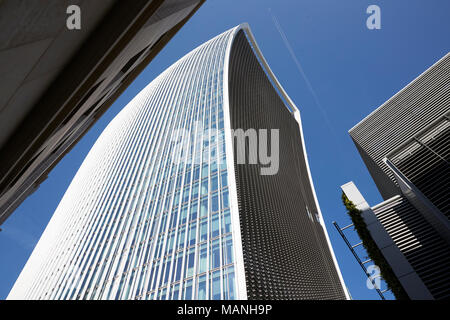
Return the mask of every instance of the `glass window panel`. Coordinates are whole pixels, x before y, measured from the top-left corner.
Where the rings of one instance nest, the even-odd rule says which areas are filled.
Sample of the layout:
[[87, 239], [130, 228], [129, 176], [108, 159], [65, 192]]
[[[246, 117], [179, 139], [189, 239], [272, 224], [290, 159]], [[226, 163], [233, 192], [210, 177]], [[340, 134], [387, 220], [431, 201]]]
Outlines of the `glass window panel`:
[[207, 244], [205, 243], [206, 244], [202, 244], [200, 248], [199, 261], [199, 268], [198, 273], [202, 273], [207, 271]]
[[200, 227], [200, 242], [208, 240], [207, 239], [208, 225], [208, 221], [207, 219], [203, 219], [201, 222]]
[[223, 172], [221, 175], [221, 187], [223, 188], [227, 186], [228, 185], [227, 176], [227, 172]]
[[220, 243], [219, 239], [215, 240], [214, 240], [211, 245], [211, 268], [214, 269], [220, 267]]
[[171, 228], [174, 228], [175, 227], [177, 223], [179, 210], [178, 210], [179, 208], [177, 207], [172, 210], [172, 215]]
[[212, 299], [216, 300], [220, 300], [221, 299], [220, 282], [220, 270], [216, 270], [212, 275], [211, 284], [211, 295]]
[[200, 168], [199, 166], [195, 166], [194, 170], [194, 174], [193, 176], [194, 180], [198, 180], [199, 178], [200, 172]]
[[211, 203], [212, 208], [212, 212], [217, 212], [219, 209], [219, 204], [218, 195], [217, 193], [212, 196], [212, 205]]
[[192, 298], [192, 279], [185, 281], [184, 299], [187, 300], [191, 300]]
[[201, 201], [200, 216], [200, 217], [204, 217], [208, 215], [208, 201], [209, 200], [205, 199]]
[[208, 194], [208, 179], [204, 179], [201, 184], [201, 196], [204, 196]]
[[217, 172], [218, 167], [217, 166], [217, 161], [212, 161], [211, 166], [211, 174], [215, 174], [213, 173]]
[[184, 205], [181, 209], [181, 216], [180, 214], [181, 219], [180, 224], [182, 224], [186, 223], [188, 210], [188, 206], [186, 205]]
[[228, 288], [228, 299], [232, 300], [235, 299], [235, 278], [234, 269], [231, 265], [231, 267], [227, 268]]
[[211, 238], [215, 238], [215, 237], [219, 236], [220, 230], [219, 232], [220, 227], [219, 222], [219, 216], [217, 213], [216, 215], [212, 217], [211, 222]]
[[231, 216], [229, 210], [227, 210], [223, 213], [222, 222], [222, 233], [225, 234], [231, 232]]
[[213, 192], [217, 190], [218, 188], [218, 176], [216, 175], [211, 178], [211, 192]]
[[191, 176], [191, 171], [187, 169], [187, 173], [186, 171], [185, 176], [184, 184], [186, 185], [190, 184]]
[[203, 178], [208, 177], [209, 173], [208, 168], [208, 164], [204, 164], [202, 168], [202, 173], [201, 177]]
[[183, 203], [188, 201], [189, 199], [189, 186], [186, 186], [184, 189], [183, 195], [183, 199], [182, 201]]
[[198, 206], [198, 202], [196, 201], [191, 204], [190, 216], [190, 220], [195, 220], [197, 218]]
[[195, 248], [191, 248], [188, 252], [186, 268], [186, 278], [191, 276], [193, 275], [195, 252]]
[[197, 181], [193, 186], [192, 193], [192, 199], [196, 199], [198, 198], [199, 190], [199, 186]]
[[173, 207], [174, 205], [174, 207], [178, 205], [180, 196], [180, 192], [178, 190], [175, 194], [174, 199]]
[[182, 252], [179, 252], [177, 255], [177, 263], [175, 277], [175, 281], [177, 281], [181, 279], [182, 261], [183, 256]]
[[228, 191], [224, 191], [223, 193], [222, 191], [222, 200], [223, 208], [228, 208], [229, 206], [229, 196]]
[[197, 223], [195, 222], [191, 224], [189, 228], [189, 241], [188, 246], [191, 246], [195, 244], [196, 238], [196, 227]]
[[198, 299], [201, 300], [205, 300], [206, 298], [206, 275], [205, 275], [198, 277]]
[[180, 249], [184, 247], [185, 235], [185, 229], [186, 227], [185, 226], [181, 227], [181, 228], [179, 232], [178, 243], [177, 248]]
[[177, 284], [173, 286], [172, 297], [172, 299], [177, 300], [178, 300], [179, 290], [180, 285], [178, 284]]
[[224, 265], [229, 264], [233, 262], [233, 249], [232, 236], [230, 235], [223, 239], [224, 243], [223, 245], [224, 261]]

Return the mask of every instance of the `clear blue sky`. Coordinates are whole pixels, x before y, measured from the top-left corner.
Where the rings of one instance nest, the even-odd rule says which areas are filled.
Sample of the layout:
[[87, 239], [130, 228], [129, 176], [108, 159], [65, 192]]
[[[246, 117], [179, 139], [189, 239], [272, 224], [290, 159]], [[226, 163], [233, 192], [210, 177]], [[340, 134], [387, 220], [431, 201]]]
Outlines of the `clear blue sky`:
[[[72, 151], [59, 163], [39, 189], [23, 203], [2, 227], [0, 234], [0, 300], [6, 297], [76, 172], [96, 139], [109, 122], [138, 92], [175, 61], [199, 45], [220, 33], [242, 22], [248, 22], [266, 59], [283, 86], [300, 110], [302, 118], [308, 155], [319, 201], [335, 252], [348, 288], [355, 299], [378, 299], [376, 292], [367, 289], [362, 271], [331, 224], [334, 219], [344, 226], [349, 223], [340, 199], [341, 192], [339, 186], [351, 180], [355, 182], [371, 205], [382, 200], [347, 132], [354, 125], [420, 74], [450, 50], [450, 0], [339, 0], [207, 0], [203, 6], [114, 104]], [[367, 30], [366, 25], [366, 9], [372, 3], [381, 7], [381, 30]], [[302, 76], [273, 21], [269, 9], [279, 22], [306, 77]]]

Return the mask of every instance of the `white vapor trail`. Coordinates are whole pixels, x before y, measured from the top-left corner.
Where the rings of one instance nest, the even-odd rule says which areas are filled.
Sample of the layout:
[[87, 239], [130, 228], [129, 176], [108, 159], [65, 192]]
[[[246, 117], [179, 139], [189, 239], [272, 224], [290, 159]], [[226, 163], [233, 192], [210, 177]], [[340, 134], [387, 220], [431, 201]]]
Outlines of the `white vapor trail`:
[[325, 110], [322, 106], [315, 91], [312, 86], [308, 78], [305, 73], [303, 68], [293, 50], [284, 32], [275, 15], [272, 13], [269, 7], [269, 12], [276, 28], [280, 35], [296, 66], [306, 84], [308, 89], [313, 97], [314, 101], [326, 122], [327, 125], [334, 135], [334, 130], [332, 125]]
[[332, 139], [336, 140], [336, 146], [338, 150], [338, 156], [343, 160], [342, 152], [343, 148], [340, 140], [336, 138], [337, 135], [325, 109], [322, 106], [317, 95], [304, 71], [302, 66], [292, 48], [281, 26], [276, 17], [269, 8], [268, 10], [270, 14], [274, 24], [282, 39], [284, 44], [289, 52], [297, 68], [306, 84], [308, 89], [312, 96], [316, 105], [325, 121], [325, 123], [329, 130], [332, 136]]

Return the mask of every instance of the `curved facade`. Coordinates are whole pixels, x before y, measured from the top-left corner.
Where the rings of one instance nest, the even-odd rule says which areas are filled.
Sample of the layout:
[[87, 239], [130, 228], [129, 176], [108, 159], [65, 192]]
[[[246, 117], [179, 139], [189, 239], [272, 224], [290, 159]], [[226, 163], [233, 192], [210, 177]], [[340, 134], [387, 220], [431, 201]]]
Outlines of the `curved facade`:
[[[262, 298], [299, 299], [346, 299], [347, 294], [327, 236], [313, 187], [305, 152], [298, 111], [270, 70], [246, 25], [241, 25], [218, 36], [189, 53], [156, 78], [129, 103], [105, 129], [82, 164], [8, 297], [14, 299], [247, 299]], [[280, 170], [274, 176], [260, 176], [261, 164], [240, 164], [236, 159], [236, 145], [231, 129], [280, 128]]]

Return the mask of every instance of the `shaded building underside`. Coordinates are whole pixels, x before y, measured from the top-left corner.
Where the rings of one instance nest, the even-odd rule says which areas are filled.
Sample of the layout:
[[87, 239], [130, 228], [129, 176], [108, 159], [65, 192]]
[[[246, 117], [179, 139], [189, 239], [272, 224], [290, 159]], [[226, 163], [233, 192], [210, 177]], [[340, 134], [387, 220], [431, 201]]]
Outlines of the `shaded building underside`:
[[[59, 161], [79, 140], [197, 10], [205, 0], [136, 0], [130, 1], [110, 0], [96, 1], [76, 0], [72, 1], [60, 0], [45, 1], [5, 0], [0, 2], [0, 68], [4, 77], [0, 87], [0, 182], [0, 225], [4, 222], [17, 206], [45, 180], [48, 174]], [[70, 30], [66, 28], [67, 10], [68, 5], [78, 5], [81, 10], [81, 30]]]

